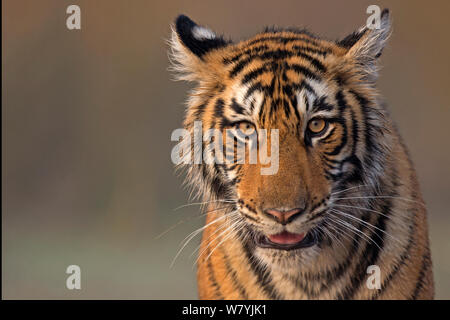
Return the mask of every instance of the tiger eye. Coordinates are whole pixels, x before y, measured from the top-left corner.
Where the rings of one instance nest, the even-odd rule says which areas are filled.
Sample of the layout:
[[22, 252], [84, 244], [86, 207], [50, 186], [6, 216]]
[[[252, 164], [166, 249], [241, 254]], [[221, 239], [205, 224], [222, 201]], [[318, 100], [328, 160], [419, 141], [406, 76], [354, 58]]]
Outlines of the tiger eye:
[[252, 134], [255, 129], [254, 125], [251, 123], [246, 121], [242, 121], [242, 122], [237, 123], [235, 127], [236, 127], [236, 129], [240, 130], [243, 134], [248, 135]]
[[308, 127], [308, 128], [311, 132], [316, 133], [320, 133], [325, 128], [326, 124], [326, 123], [324, 119], [313, 119], [309, 122]]

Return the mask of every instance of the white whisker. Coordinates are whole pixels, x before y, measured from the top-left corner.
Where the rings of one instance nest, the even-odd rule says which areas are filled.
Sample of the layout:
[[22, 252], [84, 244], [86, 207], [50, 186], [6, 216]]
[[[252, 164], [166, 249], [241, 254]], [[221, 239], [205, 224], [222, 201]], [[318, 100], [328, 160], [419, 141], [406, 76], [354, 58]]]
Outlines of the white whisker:
[[[207, 261], [212, 254], [217, 248], [234, 234], [233, 231], [237, 229], [235, 228], [239, 221], [235, 221], [237, 222], [232, 223], [226, 230], [222, 232], [216, 237], [214, 238], [220, 238], [225, 234], [226, 234], [224, 238], [219, 242], [209, 254], [206, 258], [205, 261]], [[198, 263], [201, 257], [206, 251], [208, 247], [210, 247], [214, 241], [213, 239], [202, 251], [198, 256], [193, 266]], [[228, 233], [228, 234], [225, 233], [229, 232]]]
[[367, 240], [371, 242], [375, 245], [381, 250], [381, 249], [378, 245], [373, 239], [368, 236], [363, 232], [347, 222], [335, 216], [334, 217], [334, 218], [338, 220], [334, 220], [334, 221], [345, 226], [351, 231], [355, 232], [355, 234], [361, 235], [365, 237]]
[[235, 200], [229, 199], [231, 200], [214, 200], [202, 202], [191, 203], [182, 205], [173, 209], [175, 211], [185, 207], [196, 205], [204, 205], [206, 204], [219, 202], [226, 203], [236, 203], [236, 200]]
[[346, 192], [353, 189], [367, 186], [368, 187], [371, 185], [363, 184], [365, 185], [360, 185], [352, 187], [342, 190], [341, 190], [337, 192], [332, 192], [331, 195], [339, 194], [345, 192]]
[[[182, 246], [181, 247], [175, 256], [171, 264], [170, 263], [170, 268], [172, 268], [176, 260], [180, 254], [187, 245], [194, 237], [200, 233], [209, 226], [220, 221], [220, 220], [230, 217], [228, 216], [232, 214], [226, 214], [222, 216], [218, 218], [217, 218], [211, 222], [200, 228], [194, 231], [184, 239], [181, 243]], [[184, 245], [183, 243], [184, 241]]]
[[401, 197], [391, 196], [362, 196], [360, 197], [354, 197], [336, 198], [332, 199], [335, 200], [341, 200], [360, 199], [381, 199], [385, 198], [392, 199], [396, 199], [401, 200], [408, 201], [420, 204], [420, 205], [424, 206], [426, 205], [422, 202], [415, 200]]
[[[230, 227], [225, 224], [223, 224], [215, 230], [208, 238], [203, 240], [204, 241], [209, 243], [209, 240], [214, 236], [221, 230], [227, 227]], [[235, 222], [240, 219], [240, 217], [239, 215], [235, 215], [230, 218], [230, 222], [234, 223]], [[190, 256], [191, 257], [201, 248], [202, 244], [200, 244], [192, 253]]]
[[390, 219], [390, 217], [383, 213], [375, 210], [362, 207], [346, 205], [337, 204], [333, 204], [333, 207], [343, 207], [357, 209], [363, 210], [376, 213], [381, 215], [389, 219]]
[[202, 250], [199, 254], [197, 260], [198, 262], [198, 260], [203, 254], [210, 246], [216, 239], [221, 237], [226, 233], [232, 230], [232, 229], [235, 225], [236, 222], [232, 222], [229, 226], [228, 224], [224, 231], [217, 235], [210, 241], [209, 242]]
[[353, 219], [366, 225], [370, 228], [373, 229], [373, 228], [385, 234], [393, 239], [398, 242], [401, 243], [400, 240], [394, 237], [385, 231], [363, 220], [347, 213], [334, 209], [330, 209], [334, 212], [345, 216], [349, 218]]
[[342, 241], [336, 236], [332, 234], [332, 232], [325, 227], [325, 224], [322, 229], [322, 227], [319, 227], [319, 230], [323, 232], [327, 235], [332, 238], [340, 244], [344, 250], [347, 250]]

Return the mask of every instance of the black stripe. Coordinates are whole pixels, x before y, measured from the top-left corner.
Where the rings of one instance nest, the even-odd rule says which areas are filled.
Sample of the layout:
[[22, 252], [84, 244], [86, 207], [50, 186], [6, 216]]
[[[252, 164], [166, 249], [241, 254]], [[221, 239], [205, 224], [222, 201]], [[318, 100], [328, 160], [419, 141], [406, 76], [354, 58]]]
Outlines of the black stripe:
[[353, 146], [352, 149], [352, 155], [354, 155], [356, 151], [357, 144], [359, 140], [359, 134], [358, 136], [359, 130], [359, 128], [358, 123], [356, 119], [354, 110], [350, 107], [349, 108], [350, 112], [351, 110], [352, 129]]
[[[215, 294], [218, 299], [223, 300], [224, 298], [222, 294], [220, 289], [220, 285], [217, 283], [212, 265], [211, 260], [212, 259], [208, 259], [207, 263], [207, 267], [209, 272], [209, 279], [211, 283], [214, 288]], [[210, 252], [210, 250], [208, 246], [207, 248], [206, 257], [208, 257]]]
[[[317, 95], [312, 87], [304, 80], [302, 80], [300, 84], [294, 83], [293, 82], [292, 87], [296, 90], [300, 91], [303, 89], [304, 89], [310, 93], [315, 96], [317, 96]], [[308, 103], [307, 105], [307, 111], [309, 108]]]
[[292, 70], [308, 78], [318, 81], [320, 80], [320, 77], [315, 73], [306, 67], [298, 64], [292, 64], [284, 63], [284, 69], [287, 70]]
[[328, 53], [331, 53], [331, 50], [327, 48], [322, 48], [318, 49], [312, 48], [308, 46], [301, 46], [295, 45], [291, 48], [304, 52], [309, 52], [315, 54], [321, 55], [325, 58]]
[[285, 113], [287, 119], [291, 118], [290, 117], [291, 110], [289, 109], [291, 108], [290, 105], [289, 101], [285, 99], [281, 99], [284, 109]]
[[[359, 141], [359, 125], [357, 120], [355, 116], [355, 112], [350, 105], [349, 108], [351, 115], [352, 129], [351, 127], [352, 133], [352, 146], [351, 155], [344, 159], [341, 164], [341, 168], [344, 163], [350, 163], [354, 166], [352, 171], [345, 173], [345, 182], [348, 183], [350, 182], [355, 183], [362, 181], [362, 173], [363, 169], [362, 162], [356, 154], [357, 148]], [[341, 97], [344, 98], [344, 96]]]
[[252, 247], [249, 241], [244, 241], [241, 235], [241, 241], [243, 245], [245, 255], [249, 265], [252, 271], [256, 276], [260, 285], [269, 298], [273, 300], [279, 300], [283, 298], [277, 291], [271, 282], [271, 278], [270, 271], [262, 266], [259, 262], [253, 255], [252, 251]]
[[[292, 109], [293, 107], [296, 116], [299, 122], [301, 119], [301, 118], [298, 108], [298, 103], [296, 95], [293, 95], [291, 99]], [[299, 128], [298, 129], [299, 131]]]
[[252, 95], [254, 91], [264, 92], [264, 88], [261, 83], [257, 82], [258, 83], [253, 83], [250, 87], [246, 93], [244, 97], [244, 99], [246, 99], [251, 95]]
[[262, 45], [260, 46], [254, 47], [247, 49], [244, 51], [238, 54], [231, 57], [225, 57], [223, 60], [224, 64], [227, 64], [234, 63], [240, 60], [241, 58], [245, 56], [247, 58], [255, 56], [261, 52], [269, 49], [270, 48], [266, 45]]
[[[260, 60], [265, 60], [272, 59], [270, 60], [280, 59], [284, 59], [294, 57], [299, 57], [303, 58], [311, 63], [318, 71], [322, 72], [326, 72], [326, 67], [319, 60], [304, 52], [300, 48], [298, 49], [290, 50], [286, 49], [268, 50], [264, 52], [260, 52], [263, 50], [259, 50], [256, 52], [254, 52], [250, 55], [240, 55], [246, 57], [240, 61], [239, 60], [234, 58], [230, 61], [239, 61], [238, 63], [240, 70], [248, 64], [257, 59]], [[234, 76], [236, 75], [236, 71], [230, 73]]]
[[[224, 116], [225, 103], [224, 100], [219, 98], [216, 102], [214, 106], [214, 120], [219, 122], [218, 123], [221, 130], [222, 130], [226, 127], [231, 125], [232, 123], [229, 119]], [[214, 126], [212, 126], [213, 128], [216, 123], [214, 123]]]
[[[263, 120], [264, 118], [265, 113], [266, 109], [267, 100], [265, 96], [264, 95], [263, 100], [260, 107], [259, 114], [259, 119]], [[263, 123], [265, 122], [263, 121], [262, 121]]]
[[[286, 44], [290, 42], [299, 41], [309, 44], [310, 44], [319, 48], [322, 46], [316, 41], [310, 38], [304, 37], [307, 36], [311, 36], [304, 33], [302, 34], [297, 35], [299, 36], [292, 36], [270, 35], [266, 36], [256, 39], [252, 40], [246, 43], [247, 47], [248, 46], [258, 43], [267, 41], [268, 42], [272, 41], [281, 43]], [[331, 50], [326, 48], [322, 49], [327, 52], [331, 52]]]
[[203, 165], [201, 166], [204, 179], [207, 181], [207, 185], [209, 185], [211, 190], [215, 195], [219, 197], [219, 198], [225, 194], [229, 194], [230, 188], [229, 184], [228, 184], [219, 177], [221, 172], [220, 168], [223, 168], [223, 165], [220, 165], [216, 163], [215, 162], [214, 167], [218, 175], [213, 174], [212, 178], [207, 171], [206, 166]]
[[334, 106], [330, 104], [325, 101], [326, 97], [324, 96], [323, 96], [319, 98], [315, 98], [313, 102], [313, 107], [311, 112], [328, 111], [332, 111], [334, 108]]
[[243, 285], [239, 282], [236, 271], [235, 271], [231, 265], [223, 246], [220, 246], [220, 249], [223, 255], [224, 259], [224, 264], [226, 268], [227, 272], [230, 276], [235, 288], [238, 290], [243, 300], [248, 300], [248, 295]]
[[375, 160], [375, 156], [382, 153], [380, 146], [376, 143], [375, 138], [376, 133], [375, 130], [379, 129], [375, 127], [369, 121], [372, 120], [368, 106], [369, 101], [360, 95], [354, 90], [350, 90], [349, 92], [354, 95], [355, 99], [359, 102], [363, 117], [363, 121], [365, 125], [364, 138], [365, 136], [365, 148], [366, 152], [363, 160], [365, 167], [370, 168], [374, 166]]
[[259, 68], [253, 70], [244, 75], [241, 81], [241, 82], [243, 85], [253, 80], [257, 77], [261, 75], [266, 72], [274, 71], [273, 68], [273, 64], [271, 61], [270, 63], [266, 63], [264, 64]]
[[[340, 144], [335, 147], [332, 152], [325, 152], [326, 155], [333, 156], [339, 154], [346, 145], [348, 140], [348, 130], [345, 121], [340, 121], [341, 124], [343, 128], [342, 140]], [[336, 95], [336, 100], [337, 100], [341, 118], [343, 117], [343, 113], [346, 108], [348, 107], [344, 97], [341, 91], [338, 91]]]
[[215, 118], [217, 118], [221, 119], [223, 117], [224, 107], [224, 100], [222, 99], [217, 99], [214, 109], [214, 114]]
[[207, 102], [204, 103], [198, 106], [194, 107], [194, 109], [193, 116], [194, 120], [201, 120], [203, 114], [206, 108], [206, 105], [209, 103]]
[[236, 64], [230, 72], [229, 75], [230, 78], [234, 78], [238, 73], [242, 71], [242, 70], [252, 59], [252, 57], [247, 57], [247, 58], [242, 60], [237, 64]]
[[416, 300], [421, 292], [422, 289], [424, 285], [424, 279], [426, 275], [426, 272], [431, 265], [431, 258], [429, 249], [428, 248], [426, 253], [423, 257], [422, 264], [416, 284], [414, 291], [411, 297], [412, 300]]
[[353, 155], [346, 157], [341, 163], [341, 167], [346, 163], [351, 163], [354, 167], [352, 171], [350, 172], [345, 173], [345, 175], [344, 180], [340, 183], [345, 184], [356, 184], [362, 182], [363, 178], [362, 173], [363, 175], [363, 168], [361, 160], [354, 154]]
[[236, 101], [234, 97], [232, 100], [231, 107], [234, 111], [235, 113], [240, 114], [244, 114], [246, 110], [239, 104]]
[[296, 52], [296, 55], [301, 57], [307, 60], [317, 69], [322, 72], [326, 72], [326, 68], [320, 61], [313, 57], [305, 53], [301, 52]]

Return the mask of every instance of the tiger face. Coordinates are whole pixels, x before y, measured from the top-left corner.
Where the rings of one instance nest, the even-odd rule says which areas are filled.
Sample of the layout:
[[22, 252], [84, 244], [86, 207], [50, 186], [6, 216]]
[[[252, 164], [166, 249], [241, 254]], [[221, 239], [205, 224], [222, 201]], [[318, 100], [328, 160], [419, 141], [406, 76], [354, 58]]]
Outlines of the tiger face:
[[[245, 41], [233, 44], [206, 28], [198, 25], [184, 15], [177, 19], [171, 42], [174, 68], [180, 79], [195, 81], [197, 85], [189, 99], [185, 127], [192, 133], [195, 121], [201, 121], [203, 131], [215, 129], [225, 134], [228, 129], [243, 132], [246, 136], [259, 135], [261, 131], [277, 132], [276, 139], [267, 133], [266, 147], [277, 153], [277, 168], [270, 174], [262, 174], [262, 169], [268, 166], [267, 161], [232, 163], [197, 164], [188, 166], [189, 178], [206, 201], [215, 201], [229, 207], [229, 211], [237, 215], [235, 227], [237, 234], [251, 241], [257, 256], [273, 264], [277, 261], [283, 264], [317, 254], [321, 243], [320, 225], [326, 223], [328, 209], [333, 207], [333, 195], [357, 185], [376, 183], [387, 144], [384, 124], [386, 112], [378, 107], [375, 85], [376, 75], [376, 63], [389, 33], [389, 16], [383, 12], [380, 29], [373, 30], [362, 28], [339, 42], [322, 40], [305, 31], [270, 29]], [[249, 150], [255, 147], [253, 140], [244, 138], [232, 146], [241, 143]], [[205, 158], [211, 149], [205, 148]]]
[[[278, 143], [278, 171], [271, 174], [261, 174], [261, 169], [268, 166], [259, 162], [255, 164], [244, 163], [237, 166], [230, 166], [225, 168], [234, 179], [233, 192], [237, 200], [237, 209], [251, 227], [256, 245], [266, 253], [268, 249], [288, 251], [310, 247], [318, 241], [315, 233], [310, 231], [321, 220], [321, 216], [328, 206], [331, 192], [338, 181], [338, 176], [350, 171], [350, 165], [335, 166], [338, 161], [349, 161], [348, 148], [339, 152], [344, 146], [344, 123], [338, 108], [334, 109], [334, 84], [325, 80], [314, 83], [333, 98], [315, 95], [300, 85], [306, 78], [292, 69], [297, 65], [301, 65], [301, 61], [294, 58], [289, 59], [277, 57], [269, 61], [277, 71], [257, 76], [243, 84], [241, 79], [236, 81], [235, 90], [231, 95], [231, 99], [239, 108], [229, 107], [225, 113], [238, 122], [232, 121], [230, 125], [238, 127], [246, 126], [257, 132], [264, 128], [267, 132], [278, 131], [278, 141], [269, 141], [269, 144]], [[261, 86], [263, 82], [269, 84], [267, 90], [250, 92], [254, 86]], [[266, 61], [261, 61], [251, 70], [259, 70]], [[235, 109], [243, 111], [237, 114]]]

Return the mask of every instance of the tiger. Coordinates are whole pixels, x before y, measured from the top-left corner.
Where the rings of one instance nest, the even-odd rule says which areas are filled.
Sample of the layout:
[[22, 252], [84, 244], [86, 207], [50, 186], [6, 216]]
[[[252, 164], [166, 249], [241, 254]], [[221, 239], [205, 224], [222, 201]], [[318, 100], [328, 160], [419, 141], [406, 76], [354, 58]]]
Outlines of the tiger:
[[[286, 300], [322, 299], [326, 300], [427, 299], [434, 299], [434, 285], [427, 222], [427, 213], [414, 168], [407, 149], [388, 111], [387, 104], [377, 89], [380, 56], [392, 31], [389, 9], [381, 11], [378, 27], [363, 26], [340, 40], [326, 40], [305, 29], [270, 27], [248, 39], [234, 42], [183, 15], [176, 18], [169, 41], [169, 55], [175, 79], [194, 83], [189, 94], [183, 127], [193, 135], [195, 123], [200, 121], [202, 133], [210, 129], [257, 134], [262, 130], [277, 130], [278, 169], [271, 174], [261, 174], [267, 163], [205, 162], [180, 164], [195, 195], [203, 200], [205, 224], [200, 230], [202, 235], [197, 261], [197, 285], [199, 299]], [[204, 161], [214, 152], [202, 140]], [[194, 152], [195, 147], [191, 139], [187, 150]], [[266, 145], [277, 142], [269, 138]], [[249, 139], [244, 139], [243, 145], [251, 143]]]

